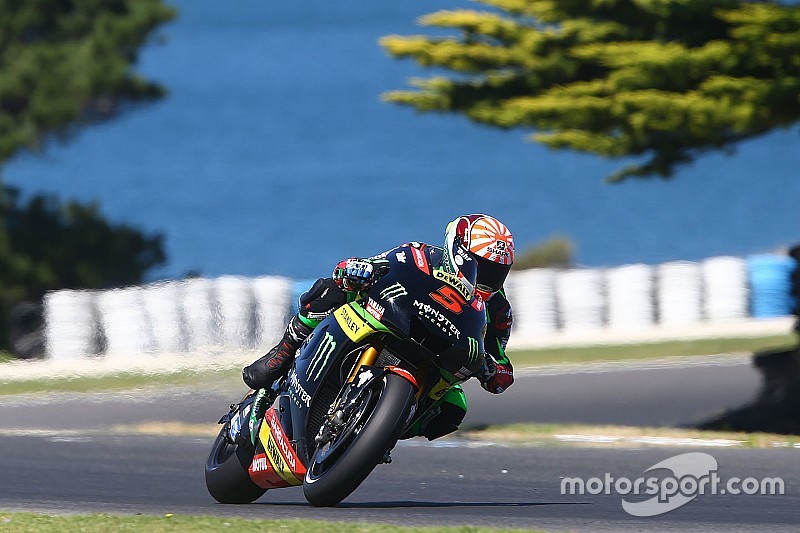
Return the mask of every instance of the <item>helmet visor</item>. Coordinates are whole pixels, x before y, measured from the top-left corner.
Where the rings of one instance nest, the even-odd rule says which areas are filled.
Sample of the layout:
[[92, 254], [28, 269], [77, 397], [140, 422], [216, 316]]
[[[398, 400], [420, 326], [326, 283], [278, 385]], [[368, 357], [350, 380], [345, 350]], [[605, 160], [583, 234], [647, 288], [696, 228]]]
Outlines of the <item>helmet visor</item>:
[[496, 292], [501, 289], [506, 279], [511, 268], [510, 264], [506, 265], [494, 262], [490, 260], [481, 257], [477, 257], [478, 267], [476, 282], [476, 287], [482, 289], [485, 287], [491, 289], [491, 292]]

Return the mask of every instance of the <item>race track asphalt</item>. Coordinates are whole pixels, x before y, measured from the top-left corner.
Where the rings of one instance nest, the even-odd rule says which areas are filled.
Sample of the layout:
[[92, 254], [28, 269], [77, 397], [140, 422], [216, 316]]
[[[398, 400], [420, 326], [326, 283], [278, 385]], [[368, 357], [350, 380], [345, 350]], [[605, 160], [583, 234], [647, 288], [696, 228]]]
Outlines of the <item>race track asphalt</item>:
[[[402, 441], [393, 453], [394, 463], [379, 466], [355, 493], [334, 509], [308, 507], [299, 488], [270, 491], [255, 504], [240, 506], [217, 505], [206, 492], [203, 479], [203, 465], [211, 443], [210, 437], [123, 435], [103, 434], [103, 427], [152, 421], [179, 421], [210, 426], [243, 391], [237, 383], [227, 383], [203, 392], [186, 387], [160, 392], [144, 391], [121, 394], [53, 394], [0, 398], [0, 509], [83, 512], [140, 513], [182, 513], [259, 518], [304, 518], [409, 524], [464, 524], [574, 531], [796, 531], [800, 516], [800, 449], [725, 449], [540, 447], [527, 448], [447, 442], [429, 444], [421, 440]], [[517, 382], [505, 395], [491, 396], [468, 383], [467, 392], [471, 406], [467, 422], [473, 424], [522, 421], [603, 423], [641, 425], [683, 425], [723, 408], [736, 406], [757, 392], [759, 379], [745, 358], [703, 363], [661, 367], [597, 366], [520, 372]], [[648, 518], [631, 517], [622, 508], [620, 494], [579, 495], [561, 494], [562, 477], [603, 477], [604, 473], [636, 479], [655, 463], [689, 450], [710, 453], [718, 462], [721, 477], [781, 477], [785, 484], [785, 495], [703, 495], [669, 513]]]
[[393, 453], [394, 463], [379, 466], [360, 488], [336, 508], [313, 508], [305, 502], [300, 488], [273, 490], [250, 505], [217, 505], [204, 490], [203, 465], [211, 440], [179, 437], [36, 437], [0, 437], [0, 467], [4, 481], [0, 487], [0, 509], [43, 511], [166, 514], [194, 514], [256, 518], [298, 518], [392, 523], [409, 525], [460, 524], [544, 529], [551, 531], [797, 531], [800, 478], [796, 450], [715, 449], [711, 452], [720, 463], [720, 474], [742, 476], [782, 476], [788, 493], [781, 496], [705, 495], [669, 513], [648, 518], [629, 517], [621, 507], [621, 495], [561, 495], [561, 476], [591, 478], [609, 474], [634, 479], [655, 463], [685, 450], [671, 449], [513, 448], [495, 446], [475, 447], [436, 447], [424, 444], [400, 443]]

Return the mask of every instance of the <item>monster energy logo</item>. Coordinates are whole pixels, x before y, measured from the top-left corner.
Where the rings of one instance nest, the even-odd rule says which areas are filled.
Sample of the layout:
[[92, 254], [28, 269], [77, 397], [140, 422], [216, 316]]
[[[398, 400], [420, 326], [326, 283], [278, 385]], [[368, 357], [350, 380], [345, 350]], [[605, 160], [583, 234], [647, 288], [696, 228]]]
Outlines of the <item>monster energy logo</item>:
[[469, 360], [472, 361], [477, 357], [478, 353], [478, 341], [474, 338], [468, 336], [469, 348]]
[[[307, 371], [309, 377], [313, 382], [320, 376], [322, 371], [326, 366], [329, 358], [336, 346], [336, 343], [332, 335], [328, 332], [326, 332], [325, 336], [318, 347], [311, 361]], [[316, 369], [316, 374], [312, 376], [312, 374]]]
[[391, 301], [398, 297], [407, 295], [408, 294], [405, 288], [398, 282], [397, 282], [380, 292], [380, 296], [384, 299]]

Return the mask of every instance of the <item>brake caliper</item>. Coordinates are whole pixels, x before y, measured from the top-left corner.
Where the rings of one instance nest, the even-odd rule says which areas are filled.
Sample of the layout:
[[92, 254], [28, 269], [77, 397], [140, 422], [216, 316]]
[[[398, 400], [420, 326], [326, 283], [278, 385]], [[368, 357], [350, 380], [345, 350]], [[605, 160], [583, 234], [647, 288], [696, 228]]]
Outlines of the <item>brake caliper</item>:
[[325, 422], [321, 426], [315, 441], [319, 447], [337, 437], [356, 408], [360, 404], [359, 400], [367, 386], [374, 378], [383, 374], [383, 369], [374, 367], [362, 366], [352, 383], [347, 384], [343, 392], [331, 406], [328, 411]]

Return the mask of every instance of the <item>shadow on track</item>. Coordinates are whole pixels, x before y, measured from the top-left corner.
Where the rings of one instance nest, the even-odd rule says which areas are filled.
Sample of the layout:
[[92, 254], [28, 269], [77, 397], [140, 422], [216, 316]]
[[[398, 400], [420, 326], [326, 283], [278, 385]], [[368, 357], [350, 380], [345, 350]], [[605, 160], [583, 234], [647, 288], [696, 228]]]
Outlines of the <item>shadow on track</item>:
[[[353, 503], [347, 502], [339, 503], [334, 507], [339, 508], [372, 509], [410, 508], [490, 508], [513, 507], [528, 507], [562, 505], [590, 505], [590, 502], [440, 502], [418, 501], [387, 501], [385, 502], [365, 502]], [[282, 506], [311, 506], [306, 502], [256, 502], [257, 505]]]

